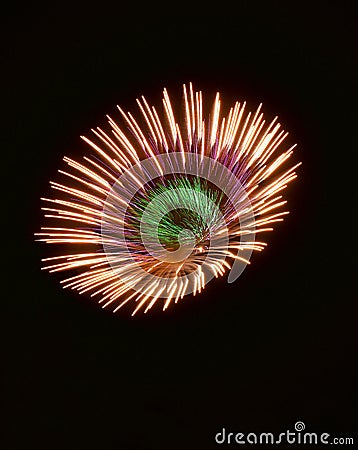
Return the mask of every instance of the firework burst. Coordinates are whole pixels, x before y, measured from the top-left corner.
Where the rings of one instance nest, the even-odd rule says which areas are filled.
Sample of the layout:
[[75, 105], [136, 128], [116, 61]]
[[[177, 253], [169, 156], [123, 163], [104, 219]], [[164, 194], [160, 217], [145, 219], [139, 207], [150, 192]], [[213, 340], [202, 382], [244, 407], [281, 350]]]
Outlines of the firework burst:
[[275, 118], [269, 124], [265, 123], [260, 105], [254, 113], [246, 112], [245, 104], [235, 103], [226, 117], [222, 117], [219, 93], [215, 98], [210, 116], [204, 119], [202, 93], [194, 92], [191, 82], [188, 90], [184, 84], [184, 120], [177, 121], [167, 92], [164, 88], [162, 118], [144, 97], [137, 101], [141, 114], [140, 123], [130, 112], [126, 113], [118, 107], [125, 125], [122, 129], [113, 119], [107, 116], [111, 131], [106, 132], [100, 128], [93, 129], [94, 138], [81, 137], [94, 150], [81, 163], [65, 157], [68, 171], [58, 171], [69, 180], [65, 183], [49, 182], [58, 195], [54, 198], [42, 198], [46, 205], [43, 209], [47, 220], [53, 222], [36, 234], [39, 241], [74, 249], [69, 253], [43, 259], [45, 269], [51, 272], [74, 271], [72, 275], [62, 281], [63, 286], [98, 297], [102, 307], [112, 306], [114, 312], [130, 301], [134, 304], [133, 315], [142, 307], [146, 313], [157, 301], [165, 308], [187, 295], [200, 293], [212, 278], [224, 275], [225, 271], [230, 270], [228, 281], [232, 282], [240, 275], [249, 261], [252, 251], [262, 251], [266, 244], [256, 239], [256, 234], [273, 230], [272, 225], [283, 220], [288, 211], [282, 210], [286, 202], [280, 194], [296, 176], [295, 170], [298, 164], [283, 171], [283, 166], [293, 153], [293, 147], [280, 151], [287, 135]]

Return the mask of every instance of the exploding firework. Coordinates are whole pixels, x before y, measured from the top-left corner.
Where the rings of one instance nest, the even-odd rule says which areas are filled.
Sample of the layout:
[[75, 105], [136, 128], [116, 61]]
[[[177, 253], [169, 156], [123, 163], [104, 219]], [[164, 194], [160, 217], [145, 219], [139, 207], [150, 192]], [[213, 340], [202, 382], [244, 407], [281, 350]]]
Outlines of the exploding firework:
[[252, 251], [262, 251], [267, 244], [256, 239], [256, 234], [273, 230], [272, 224], [282, 221], [288, 211], [281, 210], [285, 202], [280, 194], [296, 176], [295, 169], [299, 164], [285, 170], [280, 169], [292, 154], [294, 146], [282, 152], [280, 147], [287, 136], [275, 117], [269, 124], [265, 123], [260, 105], [255, 113], [245, 112], [245, 103], [235, 103], [225, 118], [221, 113], [221, 101], [217, 93], [210, 115], [205, 120], [202, 93], [194, 91], [191, 83], [188, 90], [184, 84], [183, 120], [177, 122], [166, 88], [164, 90], [162, 119], [154, 106], [150, 107], [145, 98], [137, 99], [141, 115], [140, 121], [118, 107], [125, 125], [122, 129], [113, 119], [107, 116], [112, 132], [105, 132], [101, 128], [93, 129], [94, 139], [82, 138], [94, 150], [80, 163], [65, 156], [69, 171], [58, 171], [69, 180], [66, 184], [50, 182], [51, 186], [59, 195], [55, 198], [43, 198], [45, 216], [53, 225], [41, 228], [38, 240], [74, 249], [69, 253], [43, 259], [45, 269], [51, 272], [73, 271], [72, 276], [61, 281], [63, 286], [98, 297], [102, 307], [112, 306], [114, 312], [129, 302], [134, 302], [133, 314], [143, 307], [145, 313], [157, 302], [165, 309], [186, 295], [200, 293], [212, 278], [224, 275], [225, 271], [230, 270], [228, 282], [236, 280], [249, 262]]

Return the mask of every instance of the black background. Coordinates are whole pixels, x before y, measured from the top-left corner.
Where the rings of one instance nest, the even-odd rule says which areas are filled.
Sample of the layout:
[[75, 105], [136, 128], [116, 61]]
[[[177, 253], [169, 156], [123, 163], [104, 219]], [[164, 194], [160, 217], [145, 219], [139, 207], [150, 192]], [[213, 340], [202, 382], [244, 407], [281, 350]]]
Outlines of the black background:
[[[215, 449], [214, 436], [223, 427], [236, 432], [264, 431], [279, 432], [292, 428], [297, 420], [305, 422], [307, 430], [349, 436], [357, 432], [354, 417], [355, 316], [353, 312], [354, 296], [349, 275], [353, 260], [351, 229], [353, 204], [349, 185], [354, 149], [349, 140], [352, 135], [353, 39], [352, 9], [349, 2], [320, 3], [266, 2], [262, 4], [239, 1], [233, 6], [222, 4], [198, 7], [171, 2], [164, 7], [99, 3], [95, 6], [58, 3], [45, 7], [15, 4], [3, 14], [2, 98], [5, 130], [2, 135], [3, 206], [5, 213], [2, 256], [6, 266], [2, 286], [5, 358], [2, 371], [4, 394], [1, 438], [3, 450], [18, 449], [119, 449]], [[32, 241], [42, 222], [39, 197], [49, 195], [48, 181], [55, 178], [63, 156], [81, 157], [87, 148], [78, 136], [105, 122], [105, 114], [116, 116], [116, 103], [135, 111], [135, 98], [142, 94], [156, 104], [165, 85], [172, 97], [180, 98], [182, 83], [191, 81], [211, 102], [218, 89], [226, 105], [245, 98], [253, 108], [262, 101], [269, 117], [278, 114], [292, 141], [299, 144], [294, 160], [303, 162], [298, 178], [286, 191], [291, 215], [267, 237], [268, 247], [263, 253], [253, 255], [252, 264], [235, 284], [228, 285], [225, 279], [212, 282], [201, 297], [189, 298], [167, 312], [132, 318], [124, 312], [116, 315], [100, 310], [94, 301], [62, 290], [56, 278], [40, 271], [40, 258], [46, 256], [46, 247]]]

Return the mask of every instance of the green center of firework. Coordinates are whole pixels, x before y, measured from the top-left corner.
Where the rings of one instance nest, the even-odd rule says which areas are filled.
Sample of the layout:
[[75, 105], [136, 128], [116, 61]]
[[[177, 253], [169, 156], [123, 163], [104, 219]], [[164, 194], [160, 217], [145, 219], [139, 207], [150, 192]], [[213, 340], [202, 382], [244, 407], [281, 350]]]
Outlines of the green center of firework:
[[[157, 228], [159, 241], [167, 250], [177, 250], [180, 245], [179, 240], [179, 235], [182, 243], [189, 245], [192, 240], [195, 239], [195, 245], [199, 244], [202, 239], [209, 231], [206, 224], [196, 211], [191, 211], [188, 209], [182, 208], [178, 208], [167, 213], [160, 221]], [[156, 227], [148, 228], [154, 231]]]
[[222, 198], [222, 193], [214, 189], [207, 181], [197, 177], [176, 177], [175, 178], [153, 182], [133, 198], [127, 212], [128, 226], [126, 235], [129, 241], [142, 241], [148, 250], [151, 245], [155, 248], [159, 246], [168, 251], [175, 251], [182, 246], [193, 252], [202, 252], [208, 249], [210, 238], [214, 232], [216, 224], [220, 221], [220, 205]]

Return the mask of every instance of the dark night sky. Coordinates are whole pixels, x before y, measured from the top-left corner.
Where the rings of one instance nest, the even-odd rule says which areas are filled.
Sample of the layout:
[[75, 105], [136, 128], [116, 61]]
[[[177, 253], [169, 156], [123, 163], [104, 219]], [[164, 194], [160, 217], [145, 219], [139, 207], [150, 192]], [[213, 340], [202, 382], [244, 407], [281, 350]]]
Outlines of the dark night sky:
[[[234, 8], [211, 11], [208, 5], [201, 12], [171, 4], [159, 13], [139, 5], [110, 7], [106, 2], [95, 7], [58, 4], [46, 7], [13, 5], [2, 17], [2, 107], [5, 129], [2, 135], [2, 165], [6, 186], [3, 197], [6, 229], [3, 256], [7, 261], [2, 290], [5, 353], [2, 372], [5, 397], [0, 446], [3, 450], [21, 449], [80, 450], [215, 449], [214, 436], [223, 426], [237, 432], [282, 432], [301, 419], [311, 431], [351, 436], [357, 431], [354, 406], [356, 343], [354, 297], [349, 273], [353, 264], [350, 225], [353, 220], [349, 175], [354, 148], [351, 144], [353, 87], [353, 29], [350, 2], [319, 3], [265, 2], [266, 6], [239, 1]], [[237, 99], [246, 99], [253, 108], [262, 101], [269, 116], [277, 115], [298, 147], [294, 160], [303, 162], [298, 178], [286, 192], [292, 214], [267, 237], [268, 249], [252, 257], [252, 264], [232, 286], [223, 279], [209, 285], [204, 295], [188, 299], [166, 313], [132, 319], [126, 314], [103, 312], [92, 301], [61, 289], [56, 278], [40, 271], [40, 259], [46, 255], [46, 247], [33, 243], [33, 234], [41, 227], [40, 197], [49, 194], [48, 180], [53, 179], [64, 155], [80, 157], [87, 149], [78, 136], [105, 122], [105, 114], [115, 114], [116, 103], [134, 111], [134, 99], [142, 94], [155, 103], [165, 85], [173, 97], [180, 95], [182, 82], [191, 82], [210, 96], [219, 90], [228, 106]]]

